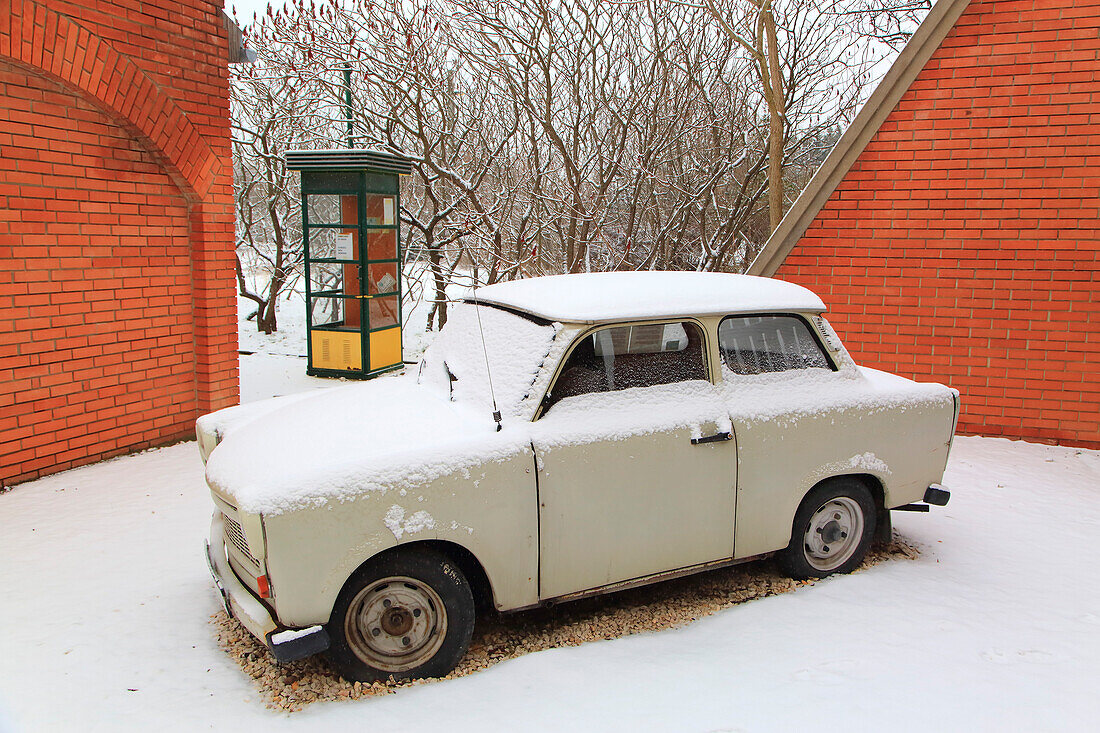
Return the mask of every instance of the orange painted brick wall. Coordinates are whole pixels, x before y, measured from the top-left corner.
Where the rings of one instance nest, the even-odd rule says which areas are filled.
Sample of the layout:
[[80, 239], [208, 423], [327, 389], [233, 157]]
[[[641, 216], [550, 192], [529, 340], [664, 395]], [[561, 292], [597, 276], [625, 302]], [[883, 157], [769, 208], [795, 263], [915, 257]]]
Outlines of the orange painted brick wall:
[[859, 363], [918, 379], [941, 381], [959, 389], [964, 399], [959, 431], [1100, 448], [1100, 54], [1100, 3], [1096, 0], [973, 0], [775, 275], [814, 288], [828, 304], [835, 325]]
[[233, 270], [233, 219], [228, 120], [227, 45], [218, 3], [203, 0], [34, 3], [28, 0], [0, 0], [0, 281], [0, 481], [10, 484], [46, 473], [191, 435], [197, 415], [238, 401]]

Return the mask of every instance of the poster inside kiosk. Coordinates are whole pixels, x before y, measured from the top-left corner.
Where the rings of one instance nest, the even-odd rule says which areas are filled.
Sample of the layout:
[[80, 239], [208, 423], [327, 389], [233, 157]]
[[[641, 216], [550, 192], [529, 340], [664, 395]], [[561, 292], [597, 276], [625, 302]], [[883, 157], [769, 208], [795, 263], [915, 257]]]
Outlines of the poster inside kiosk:
[[350, 260], [355, 259], [352, 233], [338, 233], [335, 238], [335, 259]]

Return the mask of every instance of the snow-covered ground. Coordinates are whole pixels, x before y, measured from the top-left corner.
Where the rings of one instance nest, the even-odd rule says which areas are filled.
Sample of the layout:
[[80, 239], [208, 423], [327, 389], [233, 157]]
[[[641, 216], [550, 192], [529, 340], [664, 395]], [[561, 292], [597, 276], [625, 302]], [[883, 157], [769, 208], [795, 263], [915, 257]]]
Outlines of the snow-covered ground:
[[[945, 478], [953, 493], [950, 505], [927, 514], [895, 514], [895, 527], [923, 548], [918, 560], [889, 562], [788, 593], [739, 605], [681, 628], [535, 653], [460, 679], [417, 686], [390, 696], [312, 705], [297, 714], [274, 713], [263, 706], [250, 681], [218, 647], [208, 619], [218, 608], [201, 550], [211, 510], [196, 446], [191, 442], [77, 469], [18, 486], [0, 499], [0, 730], [283, 730], [601, 730], [710, 731], [814, 729], [884, 730], [1092, 730], [1100, 713], [1100, 590], [1094, 573], [1100, 558], [1100, 452], [981, 438], [959, 438]], [[242, 392], [251, 399], [332, 384], [304, 377], [304, 358], [263, 353], [242, 357]]]
[[531, 654], [462, 679], [414, 687], [386, 697], [315, 705], [290, 716], [265, 709], [245, 676], [216, 645], [208, 619], [218, 608], [200, 550], [210, 511], [196, 446], [188, 443], [86, 467], [25, 484], [0, 497], [3, 531], [0, 535], [0, 702], [14, 731], [62, 730], [341, 729], [354, 726], [380, 730], [777, 730], [824, 725], [853, 729], [1090, 730], [1100, 712], [1100, 590], [1095, 581], [1100, 500], [1100, 453], [996, 439], [960, 438], [946, 478], [954, 494], [950, 505], [929, 514], [896, 516], [899, 531], [924, 546], [918, 560], [890, 562], [789, 593], [743, 604], [675, 630]]
[[[238, 333], [240, 350], [241, 400], [245, 402], [340, 384], [340, 380], [314, 378], [306, 375], [306, 325], [304, 295], [299, 292], [290, 292], [279, 297], [276, 305], [278, 329], [274, 334], [264, 334], [257, 331], [255, 322], [246, 317], [256, 309], [255, 302], [238, 297]], [[402, 315], [404, 326], [402, 333], [404, 361], [416, 362], [435, 338], [436, 332], [426, 332], [427, 317], [431, 307], [418, 287], [421, 295], [413, 305], [404, 304]], [[457, 282], [449, 286], [447, 292], [450, 299], [457, 300], [465, 295], [470, 289]]]

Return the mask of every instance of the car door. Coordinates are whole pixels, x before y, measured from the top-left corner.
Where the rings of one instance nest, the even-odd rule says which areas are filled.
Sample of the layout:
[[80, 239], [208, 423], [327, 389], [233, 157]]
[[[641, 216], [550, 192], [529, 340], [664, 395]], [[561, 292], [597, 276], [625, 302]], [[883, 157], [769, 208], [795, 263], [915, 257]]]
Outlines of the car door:
[[553, 598], [733, 556], [736, 450], [726, 410], [708, 376], [704, 330], [695, 321], [622, 325], [598, 329], [577, 340], [547, 395], [533, 430], [539, 493], [540, 599]]
[[[722, 319], [717, 330], [720, 367], [730, 420], [739, 436], [741, 456], [737, 504], [736, 557], [741, 558], [781, 549], [788, 544], [796, 510], [809, 487], [805, 477], [833, 460], [860, 460], [861, 451], [835, 454], [845, 442], [837, 438], [839, 412], [812, 408], [814, 394], [827, 389], [830, 375], [838, 369], [828, 354], [840, 352], [839, 339], [827, 349], [823, 337], [831, 333], [823, 324], [820, 332], [802, 315], [790, 313], [731, 314]], [[788, 396], [802, 395], [793, 401]], [[771, 379], [758, 379], [767, 374]]]

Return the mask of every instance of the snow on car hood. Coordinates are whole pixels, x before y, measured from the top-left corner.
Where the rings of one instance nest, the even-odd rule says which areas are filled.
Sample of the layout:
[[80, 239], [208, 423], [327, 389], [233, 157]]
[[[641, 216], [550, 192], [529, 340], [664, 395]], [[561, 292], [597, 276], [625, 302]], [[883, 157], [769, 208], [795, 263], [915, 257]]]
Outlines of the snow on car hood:
[[298, 396], [267, 401], [260, 409], [234, 415], [232, 420], [219, 420], [216, 412], [206, 422], [217, 425], [222, 438], [207, 462], [207, 483], [231, 498], [240, 509], [254, 513], [277, 514], [334, 500], [343, 501], [366, 491], [412, 487], [489, 461], [502, 461], [531, 449], [526, 431], [516, 426], [498, 433], [489, 413], [447, 400], [447, 394], [417, 385], [413, 377], [397, 377], [350, 385]]

